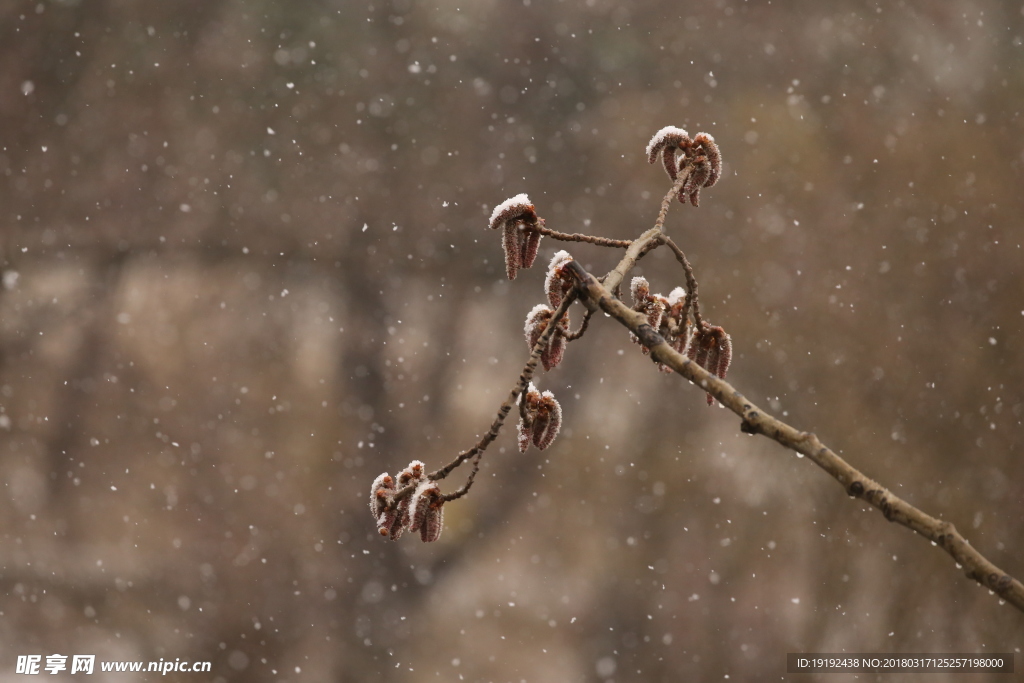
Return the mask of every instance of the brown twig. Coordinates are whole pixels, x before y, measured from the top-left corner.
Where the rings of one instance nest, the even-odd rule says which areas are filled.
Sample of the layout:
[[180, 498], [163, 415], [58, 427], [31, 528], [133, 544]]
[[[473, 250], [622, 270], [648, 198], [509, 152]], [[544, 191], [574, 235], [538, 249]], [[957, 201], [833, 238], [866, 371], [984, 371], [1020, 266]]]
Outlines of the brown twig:
[[564, 233], [549, 229], [543, 226], [530, 226], [530, 229], [539, 233], [557, 240], [566, 241], [587, 243], [601, 246], [619, 248], [627, 248], [633, 242], [630, 240], [617, 240], [579, 233]]
[[664, 223], [667, 216], [668, 210], [672, 202], [678, 195], [682, 187], [691, 175], [693, 168], [690, 164], [687, 164], [678, 175], [671, 189], [663, 198], [658, 216], [656, 220], [655, 226], [659, 231], [663, 229]]
[[[667, 366], [713, 396], [723, 405], [741, 418], [741, 430], [746, 433], [763, 435], [807, 457], [840, 483], [848, 495], [862, 499], [880, 510], [888, 520], [901, 524], [935, 543], [952, 556], [968, 577], [994, 592], [1024, 612], [1024, 586], [981, 554], [956, 530], [952, 523], [932, 517], [894, 494], [852, 466], [820, 441], [816, 435], [798, 430], [772, 416], [747, 399], [729, 383], [709, 373], [676, 351], [648, 324], [645, 316], [631, 309], [615, 297], [593, 276], [574, 261], [567, 266], [577, 279], [581, 300], [591, 311], [600, 308], [635, 334], [650, 351], [651, 360]], [[657, 235], [648, 231], [630, 247], [630, 251], [643, 249], [645, 240], [657, 239]], [[631, 262], [628, 253], [610, 274], [628, 272]]]
[[483, 449], [480, 449], [473, 459], [472, 468], [465, 484], [455, 491], [448, 494], [443, 495], [442, 498], [445, 502], [456, 500], [464, 496], [468, 493], [474, 482], [479, 469], [480, 463], [483, 453]]

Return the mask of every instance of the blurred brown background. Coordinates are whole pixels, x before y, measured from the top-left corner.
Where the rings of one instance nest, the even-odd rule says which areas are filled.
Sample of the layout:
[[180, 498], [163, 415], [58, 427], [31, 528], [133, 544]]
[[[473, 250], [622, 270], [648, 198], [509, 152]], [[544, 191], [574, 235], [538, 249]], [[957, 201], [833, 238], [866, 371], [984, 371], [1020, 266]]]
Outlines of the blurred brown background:
[[[550, 227], [628, 239], [652, 224], [668, 179], [642, 155], [651, 133], [669, 124], [714, 134], [726, 160], [725, 175], [696, 208], [674, 206], [667, 226], [696, 266], [706, 316], [731, 332], [737, 349], [730, 380], [757, 402], [820, 436], [857, 466], [928, 512], [953, 521], [983, 553], [1018, 578], [1024, 575], [1023, 348], [1024, 9], [1018, 0], [933, 3], [547, 0], [83, 1], [8, 1], [0, 4], [0, 460], [5, 492], [0, 508], [0, 679], [12, 678], [17, 654], [93, 653], [101, 660], [210, 659], [213, 674], [177, 674], [166, 681], [670, 681], [784, 678], [786, 652], [997, 652], [1021, 647], [1024, 617], [963, 576], [945, 553], [846, 496], [822, 471], [768, 441], [740, 435], [738, 421], [679, 378], [658, 373], [621, 328], [601, 318], [539, 384], [562, 399], [566, 428], [551, 450], [519, 455], [511, 428], [494, 444], [471, 496], [449, 506], [440, 543], [378, 538], [365, 502], [372, 477], [419, 457], [433, 470], [478, 439], [527, 359], [521, 321], [542, 295], [543, 266], [505, 281], [498, 236], [484, 227], [491, 206], [526, 191]], [[664, 294], [683, 280], [671, 254], [654, 253], [640, 271]], [[612, 267], [617, 253], [575, 244], [570, 251], [597, 273]], [[543, 241], [540, 263], [562, 245]]]

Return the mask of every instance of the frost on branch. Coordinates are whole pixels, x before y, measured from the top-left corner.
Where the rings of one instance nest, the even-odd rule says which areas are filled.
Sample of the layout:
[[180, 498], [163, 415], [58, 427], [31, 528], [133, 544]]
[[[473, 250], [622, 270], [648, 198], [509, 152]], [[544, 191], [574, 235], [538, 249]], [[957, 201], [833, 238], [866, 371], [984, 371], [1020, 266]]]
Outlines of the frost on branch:
[[541, 235], [535, 228], [544, 225], [544, 220], [538, 217], [533, 206], [526, 194], [520, 194], [505, 200], [493, 209], [489, 224], [490, 229], [501, 229], [507, 276], [510, 280], [514, 280], [519, 268], [531, 268], [538, 252]]
[[[722, 327], [709, 325], [705, 323], [701, 330], [694, 330], [686, 355], [690, 359], [710, 373], [724, 380], [731, 362], [732, 350], [731, 338]], [[707, 397], [708, 406], [712, 405], [714, 400], [712, 395], [708, 392]]]
[[651, 139], [647, 147], [648, 161], [653, 164], [660, 154], [665, 170], [674, 183], [681, 173], [689, 167], [689, 174], [679, 191], [678, 200], [684, 204], [688, 201], [695, 207], [699, 205], [699, 190], [716, 184], [721, 175], [721, 157], [720, 152], [712, 136], [706, 133], [699, 133], [691, 140], [686, 131], [672, 126], [667, 126], [656, 133]]
[[[550, 370], [560, 363], [564, 355], [569, 324], [568, 316], [564, 315], [560, 320], [558, 326], [553, 335], [549, 338], [548, 345], [542, 352], [541, 361], [546, 371]], [[537, 304], [529, 313], [525, 321], [524, 330], [525, 336], [528, 346], [531, 351], [537, 343], [553, 317], [554, 310], [544, 304]]]
[[560, 429], [562, 417], [560, 405], [550, 391], [539, 392], [531, 382], [526, 392], [520, 396], [520, 412], [521, 418], [518, 428], [518, 444], [521, 452], [526, 452], [531, 443], [540, 450], [545, 450], [554, 440]]

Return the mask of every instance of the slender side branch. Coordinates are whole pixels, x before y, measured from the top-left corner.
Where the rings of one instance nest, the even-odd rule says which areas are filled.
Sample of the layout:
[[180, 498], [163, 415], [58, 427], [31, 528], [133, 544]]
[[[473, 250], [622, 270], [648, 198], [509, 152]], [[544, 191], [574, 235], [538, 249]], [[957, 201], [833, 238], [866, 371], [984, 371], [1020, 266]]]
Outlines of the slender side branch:
[[531, 228], [530, 229], [542, 235], [548, 236], [556, 240], [587, 243], [601, 246], [617, 248], [627, 248], [633, 242], [630, 240], [619, 240], [590, 235], [579, 233], [563, 233], [539, 225]]
[[[632, 270], [639, 258], [655, 245], [661, 236], [661, 227], [657, 225], [646, 231], [637, 239], [633, 241], [618, 265], [603, 278], [603, 284], [607, 291], [616, 291], [628, 272]], [[584, 301], [588, 309], [592, 309], [592, 304]], [[576, 272], [576, 268], [572, 268], [573, 272]]]
[[[577, 280], [580, 296], [589, 309], [600, 308], [634, 333], [649, 350], [652, 360], [666, 365], [710, 394], [742, 419], [741, 430], [746, 433], [763, 435], [782, 445], [806, 456], [840, 483], [848, 495], [862, 499], [880, 510], [887, 519], [909, 528], [943, 548], [963, 569], [966, 576], [994, 592], [1024, 612], [1024, 586], [981, 554], [957, 531], [952, 523], [932, 517], [894, 494], [852, 466], [820, 441], [816, 435], [798, 430], [772, 416], [747, 399], [729, 383], [709, 373], [676, 351], [648, 324], [645, 316], [631, 309], [615, 297], [593, 276], [574, 261], [567, 265]], [[629, 248], [625, 257], [606, 279], [617, 273], [620, 279], [632, 266], [629, 253], [636, 247], [641, 247], [650, 230]]]
[[[690, 174], [691, 170], [688, 165], [679, 175], [675, 183], [663, 199], [660, 212], [654, 227], [646, 231], [637, 239], [631, 242], [619, 264], [602, 279], [604, 285], [610, 292], [617, 292], [626, 274], [634, 268], [638, 260], [651, 250], [657, 246], [662, 235], [664, 223], [669, 207]], [[588, 303], [588, 309], [592, 307]]]
[[[520, 395], [525, 389], [531, 380], [542, 353], [558, 327], [558, 322], [566, 313], [569, 307], [577, 297], [577, 292], [570, 291], [555, 311], [550, 322], [534, 346], [529, 359], [509, 395], [500, 407], [498, 413], [487, 432], [476, 445], [460, 454], [448, 465], [427, 475], [427, 479], [435, 481], [443, 479], [464, 462], [469, 459], [482, 453], [498, 435], [505, 419]], [[393, 499], [398, 500], [408, 494], [403, 491], [396, 492]], [[472, 474], [465, 488], [472, 484]]]
[[587, 309], [585, 313], [579, 329], [566, 335], [566, 341], [574, 341], [582, 337], [588, 328], [593, 312], [592, 310]]
[[698, 284], [693, 272], [692, 267], [681, 248], [667, 235], [662, 237], [662, 242], [668, 246], [673, 252], [684, 270], [687, 286], [688, 307], [692, 308], [695, 325], [698, 330], [703, 328], [703, 321], [700, 312], [698, 293]]
[[655, 225], [659, 230], [663, 230], [664, 223], [667, 216], [668, 210], [672, 202], [679, 194], [683, 186], [690, 177], [693, 171], [693, 167], [688, 163], [677, 177], [671, 189], [665, 196], [662, 201], [660, 209]]
[[442, 496], [442, 500], [446, 502], [459, 499], [468, 493], [474, 482], [479, 469], [480, 462], [483, 454], [483, 449], [478, 451], [473, 459], [472, 468], [465, 484], [455, 491]]

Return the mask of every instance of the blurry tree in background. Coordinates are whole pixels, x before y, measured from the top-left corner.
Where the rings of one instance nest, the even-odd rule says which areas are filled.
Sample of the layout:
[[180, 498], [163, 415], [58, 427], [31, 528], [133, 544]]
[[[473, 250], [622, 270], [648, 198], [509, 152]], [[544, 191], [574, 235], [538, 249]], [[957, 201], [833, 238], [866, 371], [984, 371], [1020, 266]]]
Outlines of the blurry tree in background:
[[[734, 336], [733, 384], [798, 427], [815, 431], [861, 469], [927, 511], [954, 522], [980, 550], [1016, 577], [1024, 572], [1024, 465], [1020, 456], [1023, 410], [1024, 14], [1020, 3], [710, 2], [309, 1], [10, 1], [0, 6], [0, 465], [7, 494], [0, 505], [0, 667], [12, 674], [17, 654], [93, 653], [103, 660], [210, 659], [215, 680], [694, 680], [782, 673], [786, 651], [987, 652], [1019, 649], [1020, 615], [962, 576], [945, 554], [839, 494], [827, 476], [772, 443], [740, 434], [734, 416], [705, 407], [701, 391], [655, 371], [620, 327], [599, 324], [544, 380], [563, 400], [564, 433], [548, 451], [519, 454], [511, 428], [486, 457], [475, 495], [450, 507], [439, 543], [391, 543], [378, 537], [365, 509], [367, 482], [416, 458], [435, 468], [478, 439], [526, 359], [521, 320], [543, 297], [541, 268], [509, 283], [487, 216], [501, 199], [526, 191], [552, 228], [629, 239], [653, 223], [665, 176], [645, 163], [644, 144], [664, 124], [712, 132], [726, 156], [725, 176], [696, 209], [673, 212], [666, 227], [697, 268], [705, 312]], [[657, 251], [639, 270], [661, 292], [679, 283], [674, 259]], [[572, 252], [588, 268], [604, 273], [614, 257], [584, 244]]]

